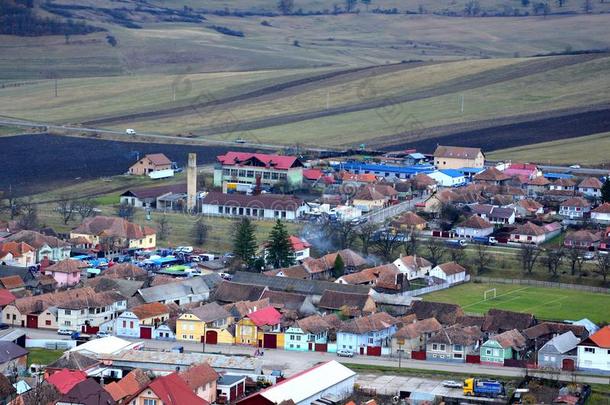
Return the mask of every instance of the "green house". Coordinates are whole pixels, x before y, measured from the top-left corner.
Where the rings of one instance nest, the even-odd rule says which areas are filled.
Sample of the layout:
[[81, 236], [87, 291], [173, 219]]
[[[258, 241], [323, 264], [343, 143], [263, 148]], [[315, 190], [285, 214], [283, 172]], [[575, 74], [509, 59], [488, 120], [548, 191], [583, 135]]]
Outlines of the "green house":
[[514, 329], [491, 337], [480, 347], [480, 360], [481, 364], [503, 366], [506, 359], [520, 359], [522, 353], [526, 347], [526, 339], [518, 330]]

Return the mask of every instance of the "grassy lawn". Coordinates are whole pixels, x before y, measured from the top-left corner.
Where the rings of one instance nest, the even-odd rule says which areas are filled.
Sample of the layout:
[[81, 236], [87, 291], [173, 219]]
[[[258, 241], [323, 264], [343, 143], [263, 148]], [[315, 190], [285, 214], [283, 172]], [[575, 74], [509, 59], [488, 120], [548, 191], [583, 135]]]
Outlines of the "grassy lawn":
[[[559, 320], [588, 318], [595, 322], [610, 322], [610, 314], [607, 310], [610, 304], [610, 295], [564, 289], [542, 288], [517, 285], [491, 284], [482, 284], [473, 282], [425, 295], [424, 299], [430, 301], [438, 301], [458, 304], [467, 312], [478, 313], [482, 314], [491, 308], [497, 308], [514, 311], [532, 313], [540, 319]], [[484, 300], [484, 292], [496, 288], [497, 295], [495, 299]]]
[[[399, 375], [405, 375], [423, 377], [442, 378], [446, 378], [454, 376], [468, 376], [472, 377], [472, 375], [466, 372], [462, 373], [458, 372], [452, 372], [437, 370], [426, 370], [401, 367], [401, 368], [396, 367], [375, 365], [352, 363], [344, 362], [343, 365], [358, 373], [373, 373]], [[477, 377], [494, 377], [494, 379], [506, 382], [517, 382], [521, 379], [516, 378], [504, 377], [499, 378], [493, 374], [477, 374]]]
[[581, 137], [550, 142], [539, 143], [515, 148], [505, 149], [489, 153], [487, 157], [493, 160], [499, 160], [510, 159], [514, 161], [543, 163], [546, 164], [588, 164], [593, 165], [610, 162], [610, 156], [607, 151], [610, 149], [610, 132]]
[[24, 132], [25, 130], [24, 128], [20, 127], [10, 126], [4, 125], [0, 125], [0, 136], [11, 135]]
[[47, 365], [53, 362], [59, 358], [64, 352], [64, 350], [51, 350], [40, 348], [29, 348], [28, 364], [28, 368], [32, 364], [40, 364]]

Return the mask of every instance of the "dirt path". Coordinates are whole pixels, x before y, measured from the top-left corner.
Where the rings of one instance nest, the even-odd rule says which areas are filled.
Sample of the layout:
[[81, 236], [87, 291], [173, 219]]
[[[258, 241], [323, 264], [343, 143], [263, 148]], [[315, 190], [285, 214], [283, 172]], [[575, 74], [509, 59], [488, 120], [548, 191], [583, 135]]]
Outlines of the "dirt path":
[[[465, 76], [407, 94], [365, 101], [356, 104], [300, 113], [288, 114], [267, 118], [231, 123], [231, 132], [246, 131], [293, 123], [307, 120], [389, 106], [396, 104], [408, 102], [464, 91], [517, 79], [535, 74], [573, 65], [608, 56], [608, 54], [587, 54], [583, 55], [549, 57], [532, 60], [517, 64], [489, 70], [484, 72]], [[204, 127], [194, 131], [199, 135], [209, 136], [227, 132], [227, 125], [221, 125]], [[245, 103], [240, 100], [235, 102], [223, 103], [223, 108], [230, 109]], [[286, 95], [286, 94], [276, 92], [266, 96], [273, 98]], [[196, 109], [199, 114], [205, 114], [208, 107]], [[316, 84], [324, 84], [323, 81]]]
[[412, 62], [414, 63], [394, 64], [357, 68], [330, 72], [305, 78], [290, 81], [258, 89], [250, 92], [215, 100], [210, 100], [193, 104], [160, 110], [137, 113], [111, 117], [105, 117], [81, 123], [92, 126], [103, 124], [105, 125], [131, 121], [139, 121], [156, 119], [182, 115], [193, 111], [204, 112], [208, 109], [223, 106], [223, 108], [231, 108], [254, 101], [259, 102], [304, 92], [324, 86], [330, 86], [348, 82], [367, 77], [415, 68], [436, 63], [430, 62]]

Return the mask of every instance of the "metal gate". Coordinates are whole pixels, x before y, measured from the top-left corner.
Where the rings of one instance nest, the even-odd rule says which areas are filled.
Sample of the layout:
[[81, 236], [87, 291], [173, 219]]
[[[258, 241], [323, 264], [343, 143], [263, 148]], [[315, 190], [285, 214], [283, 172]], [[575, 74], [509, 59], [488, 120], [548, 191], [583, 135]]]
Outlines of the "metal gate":
[[206, 331], [205, 338], [205, 342], [208, 344], [217, 344], [218, 338], [217, 332], [215, 331]]
[[147, 327], [141, 326], [140, 329], [140, 338], [145, 339], [151, 339], [152, 337], [152, 329], [151, 327]]
[[27, 322], [26, 325], [28, 328], [38, 328], [38, 316], [36, 315], [27, 315], [26, 322]]
[[275, 334], [264, 334], [263, 343], [263, 348], [269, 348], [273, 349], [277, 348], [277, 335]]

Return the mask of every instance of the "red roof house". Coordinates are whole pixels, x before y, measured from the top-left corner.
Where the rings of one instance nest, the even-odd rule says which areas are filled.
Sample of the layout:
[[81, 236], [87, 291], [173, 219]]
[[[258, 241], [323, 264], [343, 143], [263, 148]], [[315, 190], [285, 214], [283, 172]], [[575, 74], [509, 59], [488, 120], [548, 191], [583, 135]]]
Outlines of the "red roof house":
[[48, 383], [54, 385], [61, 394], [66, 394], [75, 386], [79, 383], [86, 380], [87, 376], [85, 372], [81, 371], [72, 371], [67, 369], [63, 369], [59, 371], [52, 374], [46, 379]]
[[15, 301], [16, 299], [15, 295], [10, 291], [6, 289], [0, 289], [0, 307], [4, 308], [3, 307]]
[[176, 373], [173, 373], [168, 375], [155, 378], [152, 382], [142, 389], [133, 399], [140, 399], [135, 403], [145, 403], [144, 400], [156, 400], [164, 404], [209, 405], [209, 402], [199, 397], [194, 393], [186, 382]]
[[259, 327], [268, 326], [278, 325], [281, 319], [281, 315], [274, 307], [270, 306], [251, 313], [247, 317], [257, 326]]

